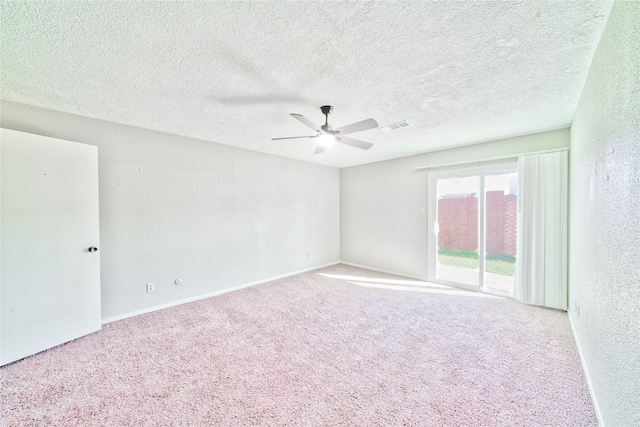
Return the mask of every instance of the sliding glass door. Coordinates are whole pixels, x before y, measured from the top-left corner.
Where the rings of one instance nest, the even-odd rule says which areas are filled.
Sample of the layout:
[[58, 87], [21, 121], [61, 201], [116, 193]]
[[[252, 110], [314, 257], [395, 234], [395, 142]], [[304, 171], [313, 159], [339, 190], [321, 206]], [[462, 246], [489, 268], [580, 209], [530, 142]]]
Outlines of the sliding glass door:
[[511, 172], [484, 176], [485, 237], [484, 242], [484, 288], [496, 292], [512, 295], [514, 290], [515, 280], [515, 269], [517, 242], [517, 187], [518, 183], [517, 172]]
[[480, 191], [480, 176], [461, 177], [437, 179], [437, 214], [438, 220], [436, 224], [437, 238], [437, 278], [445, 281], [480, 287], [479, 260], [478, 256], [479, 248], [480, 220], [478, 198]]
[[512, 295], [514, 289], [517, 234], [517, 164], [505, 164], [478, 168], [452, 171], [434, 172], [430, 174], [430, 218], [433, 228], [430, 238], [430, 246], [429, 273], [430, 279], [438, 282], [485, 290], [506, 295]]

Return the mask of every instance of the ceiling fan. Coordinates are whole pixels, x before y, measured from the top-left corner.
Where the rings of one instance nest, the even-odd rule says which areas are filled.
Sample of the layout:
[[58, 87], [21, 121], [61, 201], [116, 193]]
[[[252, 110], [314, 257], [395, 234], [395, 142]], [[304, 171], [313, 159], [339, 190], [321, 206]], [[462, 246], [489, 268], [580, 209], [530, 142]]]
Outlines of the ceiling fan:
[[372, 118], [361, 121], [335, 129], [328, 124], [328, 115], [333, 111], [333, 106], [326, 105], [319, 108], [325, 116], [325, 124], [321, 126], [316, 125], [302, 115], [293, 113], [290, 114], [291, 116], [316, 132], [317, 135], [274, 138], [271, 140], [280, 140], [304, 138], [313, 138], [317, 139], [317, 146], [314, 154], [319, 154], [325, 151], [325, 148], [334, 143], [337, 142], [365, 150], [371, 148], [373, 144], [363, 141], [343, 136], [349, 134], [379, 127], [378, 123]]

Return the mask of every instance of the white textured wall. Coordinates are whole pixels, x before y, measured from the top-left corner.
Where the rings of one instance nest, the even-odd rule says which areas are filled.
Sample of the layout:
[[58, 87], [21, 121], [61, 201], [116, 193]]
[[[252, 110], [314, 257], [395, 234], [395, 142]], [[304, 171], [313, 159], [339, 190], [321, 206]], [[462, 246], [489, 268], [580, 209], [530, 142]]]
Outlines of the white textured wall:
[[[569, 147], [569, 129], [561, 129], [554, 131], [512, 138], [365, 165], [341, 169], [341, 204], [341, 259], [347, 262], [422, 278], [427, 278], [427, 191], [428, 187], [427, 170], [415, 171], [414, 167], [444, 164], [517, 155], [522, 153]], [[425, 215], [420, 213], [421, 207], [425, 207]], [[396, 261], [392, 262], [392, 256], [396, 256]]]
[[[593, 61], [571, 130], [570, 223], [570, 313], [602, 418], [606, 426], [640, 426], [640, 2], [624, 2], [616, 1]], [[578, 315], [576, 302], [581, 307]]]
[[[134, 127], [3, 101], [1, 127], [99, 146], [99, 166], [102, 302], [103, 319], [120, 315], [339, 260], [339, 173], [338, 169]], [[155, 282], [156, 293], [146, 293], [146, 282]], [[178, 276], [184, 283], [177, 287], [173, 282]]]

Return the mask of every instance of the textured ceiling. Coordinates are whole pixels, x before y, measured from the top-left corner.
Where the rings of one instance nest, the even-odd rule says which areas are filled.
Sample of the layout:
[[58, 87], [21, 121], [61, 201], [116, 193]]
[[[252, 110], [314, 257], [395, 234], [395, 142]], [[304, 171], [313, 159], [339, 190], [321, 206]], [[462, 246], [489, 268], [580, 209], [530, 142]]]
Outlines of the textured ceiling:
[[[1, 95], [3, 99], [339, 167], [367, 163], [482, 141], [562, 127], [570, 125], [592, 58], [613, 0], [594, 1], [350, 2], [3, 2], [1, 14]], [[368, 130], [352, 136], [376, 144], [368, 152], [340, 144], [316, 156], [312, 140], [269, 141], [273, 137], [312, 134], [288, 113], [301, 113], [317, 124], [324, 123], [319, 107], [327, 103], [335, 106], [329, 122], [336, 127], [371, 117], [382, 126], [405, 119], [411, 126], [394, 131]]]

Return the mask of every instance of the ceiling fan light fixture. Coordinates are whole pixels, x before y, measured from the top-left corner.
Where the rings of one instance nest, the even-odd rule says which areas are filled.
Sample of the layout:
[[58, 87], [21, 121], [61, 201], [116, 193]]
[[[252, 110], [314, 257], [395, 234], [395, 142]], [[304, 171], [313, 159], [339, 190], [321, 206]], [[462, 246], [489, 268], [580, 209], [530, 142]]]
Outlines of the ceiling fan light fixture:
[[325, 148], [337, 142], [364, 150], [370, 149], [374, 144], [344, 136], [346, 135], [371, 129], [378, 128], [378, 123], [374, 120], [370, 118], [335, 129], [328, 124], [328, 117], [333, 107], [328, 105], [321, 106], [321, 110], [325, 116], [325, 124], [321, 126], [317, 126], [301, 114], [294, 113], [290, 113], [290, 116], [297, 120], [310, 129], [314, 130], [315, 134], [310, 136], [299, 136], [272, 138], [272, 140], [284, 140], [305, 138], [312, 138], [316, 140], [317, 144], [314, 154], [320, 154], [324, 152]]
[[324, 147], [327, 147], [333, 144], [336, 140], [335, 136], [331, 134], [323, 133], [321, 133], [318, 137], [318, 144]]

